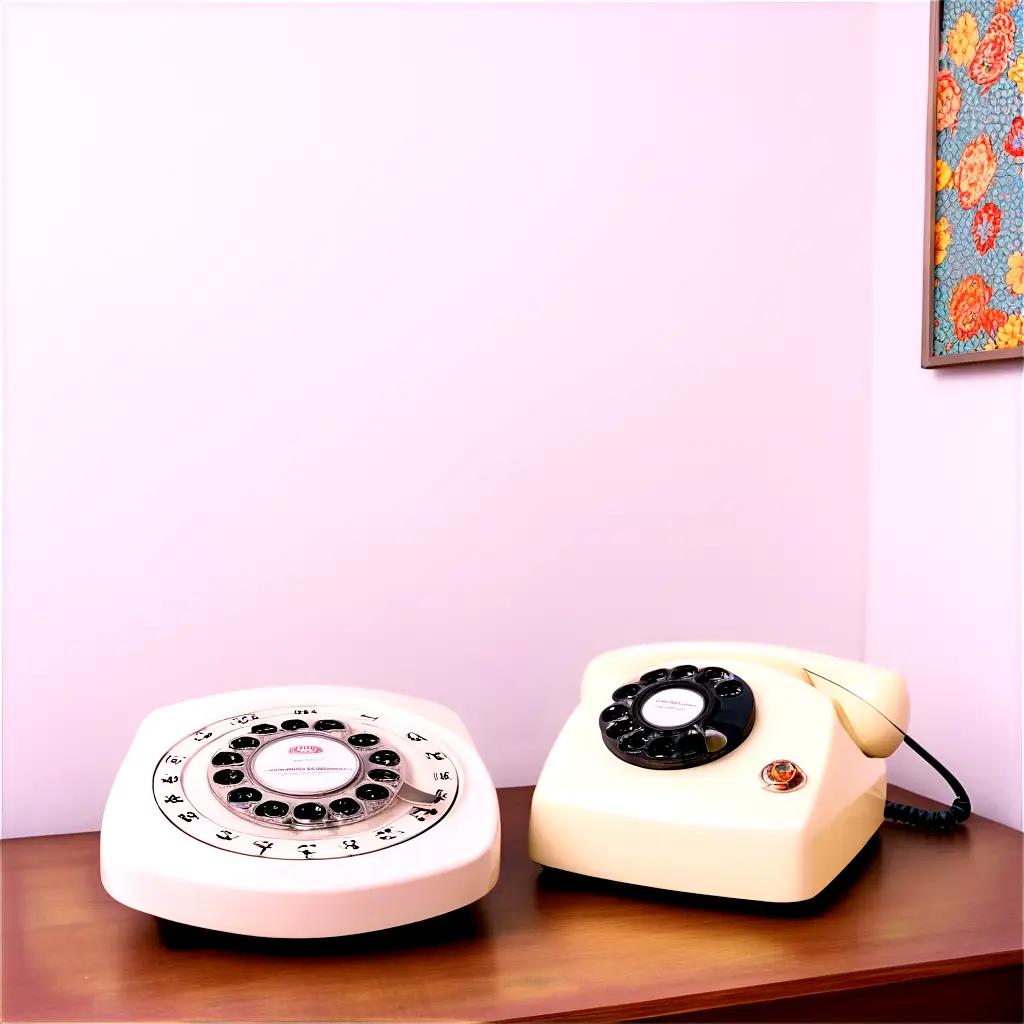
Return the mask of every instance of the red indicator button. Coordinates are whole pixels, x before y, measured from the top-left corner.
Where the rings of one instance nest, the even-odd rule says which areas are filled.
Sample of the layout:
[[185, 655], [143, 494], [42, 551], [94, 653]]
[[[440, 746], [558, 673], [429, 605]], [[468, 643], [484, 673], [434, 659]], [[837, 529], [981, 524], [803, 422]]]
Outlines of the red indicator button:
[[762, 769], [761, 778], [766, 787], [774, 791], [784, 792], [798, 788], [806, 781], [806, 777], [800, 768], [790, 760], [781, 759], [772, 761]]

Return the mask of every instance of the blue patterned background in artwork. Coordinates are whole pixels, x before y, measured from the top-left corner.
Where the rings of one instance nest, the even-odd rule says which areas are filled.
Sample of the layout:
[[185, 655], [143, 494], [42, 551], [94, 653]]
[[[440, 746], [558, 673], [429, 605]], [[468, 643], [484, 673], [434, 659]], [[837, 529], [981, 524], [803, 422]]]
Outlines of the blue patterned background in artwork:
[[[1022, 296], [1014, 292], [1006, 280], [1011, 255], [1024, 249], [1024, 158], [1010, 154], [1005, 147], [1015, 118], [1024, 114], [1024, 94], [1015, 80], [1013, 69], [1024, 49], [1024, 2], [1019, 1], [1007, 12], [1008, 0], [947, 0], [943, 5], [939, 67], [941, 99], [941, 72], [950, 71], [960, 91], [960, 107], [955, 126], [937, 131], [937, 158], [956, 172], [966, 147], [980, 136], [989, 136], [996, 159], [996, 172], [983, 196], [970, 209], [963, 209], [955, 181], [936, 193], [935, 221], [946, 218], [952, 236], [941, 263], [935, 267], [935, 297], [932, 351], [936, 355], [972, 352], [995, 347], [998, 333], [990, 321], [970, 337], [958, 337], [950, 312], [950, 301], [957, 286], [972, 275], [980, 275], [993, 291], [987, 307], [1011, 316], [1022, 314]], [[999, 77], [987, 91], [971, 76], [972, 60], [965, 61], [961, 33], [959, 45], [950, 35], [966, 13], [976, 19], [980, 45], [998, 12], [1003, 11], [1001, 25], [1009, 16], [1015, 29], [1013, 44]], [[999, 234], [992, 249], [980, 254], [971, 230], [977, 213], [990, 202], [1002, 212]], [[1008, 336], [1005, 331], [998, 347], [1004, 347]], [[961, 334], [970, 329], [961, 319]], [[951, 58], [951, 48], [961, 65]], [[1016, 149], [1015, 137], [1008, 144]]]

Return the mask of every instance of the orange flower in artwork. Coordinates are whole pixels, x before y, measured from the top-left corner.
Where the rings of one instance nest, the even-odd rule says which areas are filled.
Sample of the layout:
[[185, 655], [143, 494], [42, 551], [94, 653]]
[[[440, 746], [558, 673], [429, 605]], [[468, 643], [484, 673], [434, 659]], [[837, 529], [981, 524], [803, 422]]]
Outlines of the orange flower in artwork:
[[989, 186], [996, 171], [996, 158], [989, 136], [980, 135], [975, 139], [966, 145], [954, 175], [954, 184], [958, 192], [960, 204], [963, 209], [973, 208], [981, 200]]
[[1003, 34], [1012, 48], [1015, 39], [1016, 27], [1014, 20], [1007, 11], [1002, 11], [996, 10], [990, 23], [987, 33], [996, 32]]
[[982, 315], [992, 295], [992, 289], [980, 275], [972, 275], [957, 284], [950, 298], [949, 313], [958, 339], [962, 341], [974, 337], [982, 327]]
[[1024, 346], [1024, 319], [1019, 315], [1014, 315], [1007, 318], [1006, 322], [998, 330], [996, 341], [996, 348], [1012, 348]]
[[997, 333], [1007, 322], [1009, 318], [1007, 313], [1002, 310], [990, 308], [986, 308], [982, 312], [979, 317], [981, 329], [988, 334], [993, 335]]
[[997, 13], [993, 17], [989, 27], [980, 41], [968, 69], [969, 77], [982, 87], [983, 95], [998, 80], [1008, 67], [1015, 37], [1015, 27], [1012, 17], [1006, 13]]
[[949, 247], [952, 241], [952, 232], [949, 220], [943, 216], [935, 223], [934, 236], [934, 260], [936, 267], [944, 262]]
[[1001, 225], [1002, 213], [1001, 209], [990, 201], [978, 209], [974, 217], [971, 231], [978, 254], [988, 253], [994, 246], [998, 237]]
[[1024, 53], [1017, 56], [1018, 57], [1007, 73], [1007, 77], [1013, 82], [1021, 93], [1024, 93]]
[[1008, 258], [1008, 269], [1004, 279], [1013, 294], [1018, 295], [1024, 295], [1024, 252], [1017, 251], [1010, 254]]
[[962, 96], [961, 88], [950, 71], [943, 70], [938, 74], [936, 100], [936, 132], [947, 128], [956, 129], [958, 116], [961, 108]]
[[1006, 13], [1013, 9], [1020, 0], [998, 0], [995, 7], [995, 11], [998, 13]]
[[953, 240], [953, 234], [952, 229], [949, 225], [949, 217], [940, 217], [935, 223], [935, 265], [939, 266], [946, 257], [950, 244]]
[[962, 14], [947, 36], [947, 51], [951, 61], [958, 67], [963, 67], [972, 60], [979, 40], [979, 32], [978, 25], [975, 15], [969, 11]]

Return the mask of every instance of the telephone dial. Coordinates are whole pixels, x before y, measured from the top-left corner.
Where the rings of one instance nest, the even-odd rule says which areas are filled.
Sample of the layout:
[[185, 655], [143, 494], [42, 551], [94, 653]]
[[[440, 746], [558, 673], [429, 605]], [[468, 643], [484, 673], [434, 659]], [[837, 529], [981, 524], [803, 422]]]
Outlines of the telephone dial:
[[115, 780], [104, 813], [101, 834], [101, 874], [107, 893], [128, 906], [169, 920], [225, 931], [269, 937], [324, 937], [366, 932], [428, 918], [474, 902], [493, 888], [499, 869], [499, 821], [495, 789], [462, 721], [445, 707], [422, 700], [369, 689], [314, 686], [256, 689], [192, 700], [154, 711], [142, 723]]
[[[602, 878], [678, 891], [772, 902], [796, 902], [814, 897], [849, 863], [886, 818], [931, 830], [948, 830], [968, 819], [971, 803], [957, 780], [905, 732], [910, 711], [905, 684], [895, 672], [820, 654], [754, 644], [682, 643], [625, 648], [596, 657], [584, 672], [580, 702], [561, 731], [546, 762], [533, 797], [530, 827], [530, 856], [540, 864]], [[949, 809], [935, 812], [886, 801], [885, 760], [903, 741], [944, 776], [956, 795]]]

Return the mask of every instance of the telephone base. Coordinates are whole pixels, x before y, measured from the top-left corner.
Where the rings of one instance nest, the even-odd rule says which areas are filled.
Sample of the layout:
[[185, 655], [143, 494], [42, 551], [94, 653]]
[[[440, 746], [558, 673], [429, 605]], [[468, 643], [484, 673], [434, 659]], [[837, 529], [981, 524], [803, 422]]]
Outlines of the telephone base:
[[[476, 856], [424, 881], [421, 876], [384, 888], [370, 886], [359, 891], [338, 891], [335, 879], [326, 876], [321, 890], [310, 889], [308, 878], [299, 877], [302, 865], [275, 865], [277, 891], [225, 886], [223, 878], [217, 888], [157, 874], [138, 864], [128, 871], [123, 863], [103, 870], [102, 879], [106, 891], [120, 903], [160, 919], [163, 929], [185, 926], [215, 932], [275, 939], [320, 939], [362, 934], [427, 920], [466, 907], [486, 895], [498, 880], [498, 850], [488, 848]], [[286, 895], [281, 891], [291, 884], [295, 887]]]
[[[762, 903], [797, 904], [816, 899], [870, 842], [882, 821], [881, 804], [865, 794], [864, 801], [822, 831], [762, 834], [740, 828], [720, 831], [680, 823], [670, 832], [665, 823], [645, 829], [640, 821], [615, 820], [578, 808], [539, 806], [535, 801], [531, 817], [536, 823], [530, 847], [530, 858], [545, 867], [614, 882], [688, 894]], [[575, 828], [602, 839], [600, 843], [566, 845], [548, 841], [544, 822], [556, 813], [562, 828]], [[616, 842], [612, 837], [630, 831], [628, 842]]]
[[447, 708], [416, 698], [359, 687], [306, 686], [269, 688], [214, 695], [155, 710], [141, 725], [112, 786], [101, 829], [101, 879], [108, 894], [124, 905], [165, 920], [209, 930], [265, 938], [328, 938], [383, 930], [449, 913], [482, 898], [496, 883], [499, 868], [500, 826], [495, 789], [462, 721]]
[[652, 902], [684, 907], [702, 907], [728, 912], [752, 913], [769, 917], [793, 918], [812, 917], [825, 912], [844, 897], [878, 856], [880, 848], [880, 832], [876, 831], [841, 872], [818, 893], [803, 900], [775, 901], [715, 895], [679, 889], [667, 889], [587, 875], [547, 866], [541, 868], [540, 877], [542, 888], [566, 892], [606, 893]]
[[[885, 762], [864, 752], [837, 713], [832, 697], [810, 683], [802, 670], [789, 671], [754, 659], [751, 648], [716, 649], [712, 654], [685, 644], [612, 652], [593, 661], [584, 678], [580, 704], [570, 716], [549, 755], [534, 793], [530, 827], [530, 856], [541, 865], [603, 879], [679, 892], [771, 903], [798, 903], [814, 898], [854, 859], [883, 822], [886, 785]], [[756, 713], [748, 733], [732, 739], [725, 755], [711, 762], [654, 771], [617, 755], [608, 747], [609, 722], [618, 725], [619, 709], [608, 702], [630, 699], [643, 690], [644, 672], [700, 675], [708, 665], [723, 666], [756, 696]], [[682, 705], [685, 683], [653, 684]], [[654, 706], [653, 715], [677, 714], [678, 708]]]

